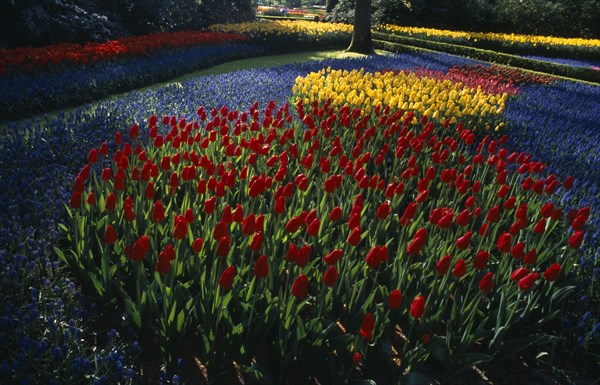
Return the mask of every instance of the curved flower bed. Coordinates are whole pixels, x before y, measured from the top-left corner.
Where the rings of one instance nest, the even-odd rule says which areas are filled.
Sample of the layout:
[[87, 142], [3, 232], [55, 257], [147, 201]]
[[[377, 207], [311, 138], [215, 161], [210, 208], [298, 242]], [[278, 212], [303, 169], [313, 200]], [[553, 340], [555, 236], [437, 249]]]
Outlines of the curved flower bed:
[[[298, 21], [288, 22], [246, 23], [212, 27], [212, 32], [184, 32], [172, 34], [161, 34], [127, 38], [103, 44], [95, 43], [82, 46], [73, 44], [41, 48], [7, 51], [6, 66], [9, 76], [0, 76], [0, 120], [16, 119], [62, 107], [76, 105], [162, 81], [227, 61], [293, 50], [312, 49], [341, 49], [350, 42], [350, 25], [323, 24]], [[29, 56], [37, 59], [28, 62]], [[48, 69], [56, 69], [48, 73]], [[29, 64], [24, 66], [26, 60]]]
[[196, 47], [158, 54], [154, 56], [100, 64], [91, 68], [79, 68], [57, 73], [18, 76], [14, 77], [0, 77], [0, 85], [3, 91], [0, 95], [0, 118], [19, 118], [34, 113], [40, 113], [57, 108], [77, 105], [111, 95], [169, 79], [227, 61], [265, 54], [268, 50], [261, 46], [245, 43], [235, 43]]
[[[73, 179], [93, 147], [100, 149], [102, 141], [107, 141], [111, 154], [115, 152], [114, 133], [137, 122], [142, 128], [150, 115], [157, 115], [160, 128], [163, 115], [180, 117], [191, 123], [196, 118], [197, 106], [228, 106], [228, 110], [249, 110], [256, 100], [263, 112], [271, 98], [280, 106], [290, 97], [295, 78], [330, 66], [334, 69], [397, 70], [425, 67], [441, 71], [473, 62], [441, 54], [421, 54], [351, 60], [330, 60], [204, 77], [150, 91], [130, 93], [117, 100], [103, 102], [93, 107], [81, 107], [52, 119], [8, 124], [2, 139], [0, 178], [2, 224], [0, 228], [2, 275], [0, 339], [12, 352], [2, 358], [0, 376], [6, 382], [57, 379], [75, 381], [127, 382], [135, 373], [129, 369], [138, 347], [126, 328], [121, 329], [117, 323], [97, 332], [100, 340], [94, 346], [79, 341], [89, 335], [89, 317], [98, 308], [78, 302], [79, 290], [72, 284], [64, 281], [52, 250], [53, 246], [60, 245], [57, 224], [66, 221], [63, 203], [70, 200]], [[569, 174], [577, 174], [575, 185], [594, 182], [585, 176], [590, 169], [582, 150], [576, 156], [584, 163], [559, 162], [559, 152], [570, 152], [569, 147], [561, 147], [562, 141], [553, 141], [527, 124], [532, 121], [534, 126], [540, 110], [533, 106], [534, 92], [545, 92], [562, 107], [548, 107], [555, 119], [548, 118], [542, 127], [550, 133], [559, 132], [567, 119], [586, 117], [575, 112], [582, 103], [592, 103], [597, 88], [565, 82], [547, 86], [521, 86], [519, 99], [508, 99], [504, 109], [510, 120], [521, 119], [523, 124], [510, 126], [509, 151], [521, 151], [517, 143], [535, 140], [537, 155], [532, 160], [542, 160], [556, 149], [558, 160], [548, 164], [547, 169], [556, 173], [562, 181]], [[365, 313], [358, 316], [347, 330], [355, 340], [362, 341], [372, 333], [375, 342], [386, 344], [379, 335], [383, 320], [380, 313], [369, 311], [374, 317], [375, 324]], [[569, 133], [577, 148], [583, 148], [582, 142], [593, 153], [598, 147], [597, 134], [583, 129], [594, 125], [580, 119], [581, 124], [573, 125]], [[593, 314], [575, 320], [582, 323], [582, 344], [592, 343], [597, 336], [597, 319], [591, 306], [581, 305]], [[594, 195], [586, 195], [592, 209], [589, 228], [583, 251], [589, 250], [597, 236], [596, 215], [598, 202]], [[418, 324], [410, 313], [414, 299], [410, 290], [401, 290], [404, 295], [398, 310], [408, 322]], [[322, 270], [313, 270], [307, 294], [315, 294], [314, 289], [321, 286]], [[362, 369], [376, 358], [371, 351], [367, 351], [365, 357], [351, 355]], [[430, 319], [431, 302], [415, 300], [414, 312], [418, 315], [421, 302], [425, 304], [423, 318]], [[254, 264], [246, 271], [237, 270], [233, 288], [241, 283], [240, 277], [254, 276]], [[158, 251], [145, 261], [150, 279], [156, 266], [149, 258], [158, 258]], [[181, 376], [181, 369], [194, 364], [185, 359], [174, 365], [176, 374]], [[394, 292], [389, 301], [385, 297], [384, 310], [398, 302], [398, 294]], [[449, 270], [444, 276], [449, 283], [461, 281]], [[430, 341], [439, 342], [440, 334], [428, 329]], [[249, 238], [231, 238], [250, 249]], [[365, 255], [355, 260], [369, 272]], [[494, 258], [500, 254], [492, 240], [488, 238]], [[545, 279], [538, 277], [538, 288], [551, 286]], [[147, 131], [141, 128], [138, 141], [146, 142]], [[432, 265], [428, 272], [430, 279], [440, 274]], [[168, 219], [169, 236], [173, 235], [174, 218]], [[577, 187], [563, 196], [585, 193]], [[380, 221], [375, 212], [367, 210], [373, 222]], [[427, 347], [424, 340], [411, 339], [412, 343]], [[475, 267], [466, 263], [470, 276], [474, 275]], [[312, 105], [306, 104], [306, 115], [312, 115]], [[530, 233], [532, 222], [525, 231], [533, 238], [540, 234]], [[519, 292], [518, 283], [511, 283], [513, 292]], [[203, 240], [211, 246], [212, 233]], [[314, 255], [312, 261], [325, 262], [318, 256]], [[354, 179], [347, 175], [344, 180], [353, 184]], [[472, 292], [480, 292], [478, 280]], [[294, 263], [286, 262], [294, 269], [300, 268]], [[489, 279], [484, 281], [483, 288], [489, 287]], [[205, 112], [213, 120], [210, 107]], [[105, 235], [102, 227], [100, 235], [102, 243]], [[321, 165], [315, 160], [313, 171]], [[56, 332], [43, 333], [48, 327]], [[130, 347], [123, 348], [123, 338]], [[409, 128], [416, 131], [420, 123]], [[399, 218], [393, 225], [400, 228]], [[367, 187], [370, 194], [379, 193]], [[491, 293], [500, 288], [494, 284]], [[560, 280], [567, 278], [563, 270]], [[424, 223], [428, 218], [416, 219]], [[39, 368], [47, 368], [40, 375]], [[382, 270], [390, 265], [379, 265]], [[338, 274], [337, 283], [344, 275]], [[110, 331], [115, 326], [120, 332]], [[258, 158], [261, 163], [269, 159]]]
[[101, 43], [97, 42], [91, 42], [84, 44], [65, 43], [41, 47], [21, 47], [14, 49], [0, 49], [0, 76], [11, 76], [41, 71], [63, 70], [70, 66], [88, 66], [103, 62], [140, 57], [147, 57], [170, 50], [203, 45], [224, 44], [243, 41], [247, 39], [245, 35], [230, 33], [186, 31], [182, 32], [168, 32], [126, 37]]
[[[522, 153], [509, 154], [502, 144], [487, 138], [476, 144], [471, 129], [428, 120], [387, 106], [372, 110], [337, 106], [330, 101], [298, 102], [296, 122], [288, 104], [279, 107], [271, 101], [262, 113], [256, 103], [247, 111], [198, 108], [196, 121], [170, 116], [148, 118], [148, 141], [138, 141], [140, 126], [132, 125], [127, 143], [116, 133], [114, 153], [106, 145], [89, 150], [88, 164], [78, 172], [70, 200], [72, 255], [59, 255], [110, 311], [116, 298], [139, 335], [155, 335], [167, 362], [175, 359], [180, 341], [196, 334], [201, 342], [195, 353], [207, 368], [209, 378], [218, 375], [225, 360], [234, 359], [241, 370], [283, 381], [294, 367], [305, 371], [327, 357], [335, 363], [332, 383], [345, 379], [364, 359], [365, 371], [382, 359], [393, 369], [393, 357], [399, 358], [398, 373], [415, 368], [437, 348], [445, 353], [441, 363], [447, 376], [506, 353], [507, 346], [524, 348], [546, 337], [537, 326], [533, 335], [528, 324], [537, 320], [548, 321], [572, 288], [568, 279], [558, 279], [574, 268], [590, 208], [565, 213], [553, 203], [553, 194], [572, 188], [572, 177], [563, 181], [542, 175], [545, 165]], [[463, 362], [476, 343], [484, 345], [488, 354]], [[387, 357], [381, 353], [384, 340], [393, 347]], [[269, 360], [260, 361], [259, 350], [266, 349]], [[91, 168], [104, 157], [99, 174]], [[392, 344], [395, 331], [406, 336]], [[476, 145], [476, 156], [467, 148]]]

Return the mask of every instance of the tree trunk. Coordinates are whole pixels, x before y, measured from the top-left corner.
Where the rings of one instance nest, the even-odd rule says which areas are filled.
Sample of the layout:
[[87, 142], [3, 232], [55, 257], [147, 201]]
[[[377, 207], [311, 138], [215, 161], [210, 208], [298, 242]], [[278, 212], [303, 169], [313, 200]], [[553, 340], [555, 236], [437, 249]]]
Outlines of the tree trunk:
[[338, 2], [338, 0], [327, 0], [326, 3], [326, 12], [329, 13], [330, 13], [337, 4]]
[[371, 32], [371, 0], [356, 0], [355, 11], [354, 24], [352, 38], [350, 45], [347, 50], [348, 52], [352, 52], [364, 54], [374, 54]]

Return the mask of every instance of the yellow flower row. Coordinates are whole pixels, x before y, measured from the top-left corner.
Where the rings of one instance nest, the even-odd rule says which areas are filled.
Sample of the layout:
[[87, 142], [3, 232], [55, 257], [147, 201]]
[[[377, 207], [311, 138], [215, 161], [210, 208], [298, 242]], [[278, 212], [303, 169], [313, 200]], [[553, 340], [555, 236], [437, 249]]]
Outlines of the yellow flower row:
[[210, 26], [210, 30], [215, 32], [232, 33], [240, 33], [252, 36], [267, 34], [285, 35], [290, 34], [300, 34], [316, 36], [333, 33], [346, 33], [351, 34], [353, 25], [340, 23], [317, 23], [312, 21], [298, 20], [268, 20], [270, 21], [240, 23], [232, 24], [219, 24]]
[[464, 39], [476, 41], [479, 40], [486, 40], [499, 41], [511, 44], [518, 43], [538, 45], [558, 45], [575, 46], [600, 47], [600, 39], [566, 38], [547, 36], [530, 35], [490, 33], [455, 31], [416, 27], [411, 27], [386, 24], [380, 28], [387, 32], [412, 35], [423, 35], [430, 36], [449, 37], [455, 39]]
[[439, 121], [449, 119], [454, 123], [460, 120], [466, 120], [473, 123], [486, 121], [486, 128], [491, 128], [486, 118], [498, 117], [504, 109], [507, 94], [486, 94], [479, 88], [475, 89], [463, 86], [461, 82], [456, 84], [448, 80], [440, 80], [424, 77], [419, 77], [413, 73], [378, 72], [374, 73], [365, 72], [364, 69], [351, 71], [343, 70], [333, 70], [329, 67], [318, 72], [313, 72], [304, 77], [298, 77], [293, 88], [295, 97], [302, 100], [306, 104], [313, 100], [324, 101], [330, 99], [338, 106], [348, 105], [362, 108], [369, 113], [372, 108], [379, 105], [405, 111], [414, 111]]

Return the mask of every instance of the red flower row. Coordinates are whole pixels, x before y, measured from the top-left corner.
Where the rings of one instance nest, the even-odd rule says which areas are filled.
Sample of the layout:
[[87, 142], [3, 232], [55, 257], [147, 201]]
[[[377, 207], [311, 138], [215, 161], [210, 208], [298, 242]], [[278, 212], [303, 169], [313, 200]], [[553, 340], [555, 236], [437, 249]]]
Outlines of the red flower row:
[[26, 73], [39, 69], [54, 68], [61, 65], [87, 65], [124, 58], [141, 57], [151, 56], [161, 51], [208, 44], [215, 44], [246, 40], [246, 35], [211, 32], [185, 31], [183, 32], [168, 32], [139, 36], [131, 36], [105, 42], [91, 42], [83, 44], [69, 43], [64, 43], [41, 47], [21, 47], [14, 49], [0, 49], [0, 76], [8, 74], [19, 74]]

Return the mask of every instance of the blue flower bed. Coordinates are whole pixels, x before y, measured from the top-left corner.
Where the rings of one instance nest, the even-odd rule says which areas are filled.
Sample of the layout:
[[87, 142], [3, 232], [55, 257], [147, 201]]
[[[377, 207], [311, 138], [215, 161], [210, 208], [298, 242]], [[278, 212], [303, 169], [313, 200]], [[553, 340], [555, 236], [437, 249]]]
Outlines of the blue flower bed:
[[[247, 109], [257, 100], [262, 107], [272, 100], [281, 105], [290, 97], [296, 77], [327, 67], [348, 70], [362, 68], [368, 71], [422, 67], [442, 71], [456, 65], [473, 64], [474, 61], [443, 54], [425, 53], [387, 56], [348, 60], [333, 59], [200, 77], [152, 90], [132, 92], [116, 99], [79, 107], [51, 118], [39, 118], [5, 124], [0, 141], [0, 300], [0, 383], [60, 383], [66, 382], [129, 383], [135, 375], [132, 368], [139, 347], [118, 324], [96, 324], [95, 306], [81, 294], [53, 253], [53, 247], [60, 246], [59, 224], [66, 221], [64, 205], [69, 200], [73, 179], [86, 160], [88, 150], [106, 141], [111, 145], [116, 131], [126, 132], [133, 122], [139, 122], [143, 136], [146, 119], [151, 115], [173, 114], [188, 119], [193, 117], [199, 105], [217, 108], [225, 104], [231, 109]], [[578, 184], [573, 193], [580, 202], [588, 202], [594, 211], [600, 210], [598, 189], [600, 142], [598, 133], [600, 88], [576, 83], [565, 82], [552, 86], [523, 86], [519, 97], [507, 103], [506, 114], [512, 123], [510, 144], [517, 150], [525, 149], [548, 164], [548, 169], [562, 177], [571, 174], [576, 176]], [[74, 92], [89, 92], [89, 75], [82, 71], [80, 85]], [[600, 227], [596, 215], [588, 239], [597, 243]], [[593, 317], [588, 317], [587, 335], [598, 330]], [[169, 64], [166, 57], [164, 64], [149, 62], [147, 68]]]
[[507, 101], [504, 114], [512, 124], [509, 129], [511, 140], [509, 144], [515, 151], [525, 149], [537, 159], [544, 161], [552, 172], [563, 178], [572, 174], [575, 178], [577, 188], [565, 194], [564, 201], [581, 207], [590, 206], [592, 210], [590, 231], [586, 240], [593, 245], [598, 255], [600, 240], [600, 219], [598, 215], [600, 206], [600, 87], [580, 83], [564, 81], [548, 85], [522, 85], [519, 95]]
[[33, 113], [38, 113], [92, 101], [110, 95], [131, 90], [136, 88], [170, 79], [183, 74], [203, 69], [227, 61], [266, 54], [267, 48], [263, 45], [242, 43], [202, 46], [168, 52], [151, 57], [102, 63], [89, 68], [78, 67], [66, 72], [10, 77], [0, 77], [0, 119], [25, 117]]

